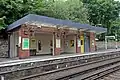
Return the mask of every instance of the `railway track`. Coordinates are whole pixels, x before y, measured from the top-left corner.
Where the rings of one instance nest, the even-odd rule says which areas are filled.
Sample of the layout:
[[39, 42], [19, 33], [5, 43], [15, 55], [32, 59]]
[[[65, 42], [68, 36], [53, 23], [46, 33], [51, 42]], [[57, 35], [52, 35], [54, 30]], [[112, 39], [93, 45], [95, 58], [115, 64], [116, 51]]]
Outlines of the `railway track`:
[[[108, 74], [112, 72], [120, 69], [120, 61], [115, 61], [117, 62], [113, 62], [103, 65], [100, 66], [100, 65], [97, 67], [93, 66], [95, 67], [87, 70], [85, 70], [83, 71], [78, 73], [67, 76], [57, 79], [58, 80], [96, 80], [102, 77], [103, 76]], [[93, 64], [96, 65], [98, 64]]]
[[[83, 80], [81, 79], [86, 80], [84, 79], [89, 80], [93, 80], [93, 77], [91, 77], [99, 74], [104, 71], [107, 71], [108, 73], [108, 70], [112, 69], [112, 71], [120, 68], [117, 67], [120, 67], [120, 57], [118, 56], [116, 57], [107, 59], [107, 56], [105, 59], [94, 61], [79, 65], [72, 66], [65, 68], [63, 68], [51, 71], [46, 73], [42, 73], [41, 75], [41, 73], [28, 76], [20, 78], [19, 80], [41, 80], [40, 78], [47, 76], [51, 76], [54, 75], [58, 76], [56, 78], [54, 77], [48, 78], [48, 80], [67, 80], [71, 78], [72, 77], [74, 77], [79, 74], [80, 75], [81, 75], [79, 79], [77, 80]], [[67, 70], [68, 72], [66, 76], [66, 74]], [[73, 74], [71, 75], [69, 75], [69, 74], [70, 71], [70, 74]], [[64, 74], [65, 75], [60, 75], [60, 74]], [[96, 78], [94, 77], [95, 80], [98, 76]]]
[[[118, 70], [120, 70], [120, 65], [119, 67], [120, 64], [118, 63], [119, 64], [109, 66], [108, 68], [108, 66], [100, 69], [98, 70], [91, 71], [90, 69], [91, 72], [89, 72], [85, 74], [80, 75], [80, 73], [76, 75], [74, 74], [76, 76], [74, 76], [70, 78], [64, 79], [60, 79], [63, 80], [69, 80], [67, 79], [72, 80], [106, 80], [106, 76], [107, 77], [109, 77], [105, 75], [108, 75]], [[107, 79], [108, 80], [117, 80], [112, 78], [113, 79], [109, 79], [111, 78]], [[99, 66], [99, 68], [100, 68], [100, 67]], [[117, 76], [116, 77], [117, 79]], [[119, 80], [120, 80], [120, 79], [119, 78]]]
[[119, 70], [115, 72], [103, 77], [97, 80], [120, 80], [120, 70]]
[[120, 80], [120, 69], [119, 69], [117, 70], [116, 70], [108, 74], [101, 77], [95, 80]]
[[[82, 76], [81, 79], [91, 80], [94, 79], [92, 76], [94, 76], [100, 73], [102, 72], [100, 71], [105, 71], [109, 70], [116, 71], [114, 70], [119, 69], [120, 63], [120, 53], [118, 50], [117, 52], [113, 52], [102, 54], [97, 54], [81, 56], [72, 57], [68, 59], [62, 58], [60, 61], [60, 59], [55, 62], [54, 60], [51, 60], [47, 62], [46, 61], [42, 62], [41, 66], [40, 64], [36, 66], [33, 64], [35, 66], [26, 67], [25, 65], [25, 67], [9, 71], [0, 72], [1, 78], [4, 78], [4, 80], [66, 80], [71, 79], [77, 76]], [[17, 76], [17, 74], [21, 74], [19, 73], [23, 73], [23, 74]], [[28, 72], [27, 74], [24, 73]], [[80, 80], [79, 78], [78, 80]], [[14, 75], [16, 76], [13, 76]], [[90, 78], [91, 76], [91, 79]], [[97, 80], [97, 77], [96, 78]]]

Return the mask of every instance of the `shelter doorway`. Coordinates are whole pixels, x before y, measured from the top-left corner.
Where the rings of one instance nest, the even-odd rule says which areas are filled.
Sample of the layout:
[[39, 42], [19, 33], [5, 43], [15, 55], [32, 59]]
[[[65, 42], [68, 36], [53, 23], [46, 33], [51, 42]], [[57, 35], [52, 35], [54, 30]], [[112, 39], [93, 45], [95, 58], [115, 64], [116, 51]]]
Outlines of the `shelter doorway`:
[[41, 54], [45, 55], [46, 54], [52, 55], [53, 51], [53, 35], [51, 34], [40, 33], [36, 33], [35, 38], [36, 36], [37, 43], [37, 47], [36, 48], [37, 52], [36, 55], [40, 55]]
[[66, 36], [65, 47], [65, 52], [70, 53], [76, 53], [76, 36], [73, 34], [69, 35]]
[[90, 40], [89, 35], [88, 37], [85, 33], [85, 37], [84, 35], [85, 39], [84, 43], [85, 41], [84, 45], [86, 46], [84, 46], [85, 48], [85, 52], [89, 52], [90, 46]]
[[84, 53], [84, 36], [80, 36], [81, 44], [81, 53]]

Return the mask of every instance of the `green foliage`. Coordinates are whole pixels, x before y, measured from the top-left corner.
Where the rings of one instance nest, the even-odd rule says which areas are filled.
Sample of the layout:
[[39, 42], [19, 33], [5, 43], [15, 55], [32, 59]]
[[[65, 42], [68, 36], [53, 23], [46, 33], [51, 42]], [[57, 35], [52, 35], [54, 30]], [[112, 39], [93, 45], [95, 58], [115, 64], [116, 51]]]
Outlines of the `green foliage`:
[[111, 35], [112, 35], [112, 31], [113, 23], [115, 23], [116, 19], [119, 17], [120, 9], [120, 2], [112, 0], [83, 0], [83, 2], [86, 6], [88, 10], [89, 16], [89, 20], [92, 25], [96, 25], [100, 24], [104, 27], [108, 29], [108, 33], [106, 34]]
[[[55, 0], [43, 1], [41, 2], [41, 0], [39, 0], [40, 2], [38, 2], [37, 7], [38, 7], [40, 8], [36, 10], [37, 14], [40, 14], [53, 17], [61, 19], [73, 20], [74, 21], [82, 23], [88, 23], [89, 21], [87, 20], [88, 16], [87, 17], [88, 12], [87, 14], [87, 9], [84, 7], [82, 1], [78, 0], [69, 0], [65, 1], [63, 0], [59, 0], [53, 1]], [[42, 5], [43, 4], [45, 5]]]
[[2, 28], [3, 30], [6, 25], [4, 22], [5, 17], [4, 15], [1, 19], [0, 17], [0, 31]]
[[113, 0], [83, 0], [85, 3], [88, 9], [89, 15], [89, 21], [94, 24], [97, 25], [97, 24], [101, 24], [107, 27], [107, 26], [111, 26], [110, 25], [113, 20], [117, 20], [115, 19], [119, 16], [120, 8], [120, 2], [117, 2]]
[[111, 35], [113, 35], [117, 34], [117, 37], [120, 42], [120, 18], [116, 19], [114, 22], [113, 20], [111, 31]]
[[116, 20], [112, 22], [112, 26], [115, 27], [113, 26], [120, 27], [120, 18], [117, 18]]
[[[119, 17], [120, 7], [120, 2], [112, 0], [0, 0], [0, 20], [0, 29], [6, 27], [6, 25], [8, 25], [22, 17], [30, 13], [33, 13], [41, 15], [48, 16], [61, 19], [71, 20], [77, 22], [94, 25], [100, 26], [97, 24], [101, 24], [102, 27], [108, 28], [108, 35], [115, 35], [116, 31], [117, 30], [113, 28], [116, 27], [120, 27], [120, 21]], [[102, 41], [103, 39], [105, 34], [103, 34], [98, 36]], [[120, 32], [118, 28], [117, 31], [118, 35], [120, 35]], [[5, 16], [5, 18], [2, 17]]]
[[[1, 17], [5, 16], [6, 18], [4, 20], [4, 24], [8, 25], [20, 18], [27, 14], [29, 14], [27, 13], [33, 9], [33, 6], [34, 4], [32, 0], [0, 0], [0, 9], [1, 13], [0, 11], [0, 17]], [[0, 25], [4, 27], [6, 26]]]

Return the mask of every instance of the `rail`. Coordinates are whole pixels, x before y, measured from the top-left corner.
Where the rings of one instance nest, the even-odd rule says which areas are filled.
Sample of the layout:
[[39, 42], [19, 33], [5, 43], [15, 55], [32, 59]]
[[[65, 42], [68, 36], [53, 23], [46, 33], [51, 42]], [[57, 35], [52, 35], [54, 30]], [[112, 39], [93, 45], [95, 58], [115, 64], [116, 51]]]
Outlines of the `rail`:
[[[57, 78], [53, 77], [52, 77], [53, 79], [52, 80], [56, 79], [60, 79], [65, 78], [69, 76], [73, 75], [77, 73], [83, 73], [85, 71], [93, 69], [98, 69], [98, 67], [107, 65], [111, 64], [111, 65], [120, 61], [120, 53], [119, 51], [117, 52], [113, 52], [102, 54], [97, 54], [81, 56], [73, 57], [68, 58], [56, 59], [56, 61], [52, 60], [44, 61], [43, 62], [36, 65], [33, 62], [31, 67], [31, 63], [29, 67], [27, 67], [25, 66], [21, 68], [13, 69], [1, 72], [0, 73], [1, 76], [5, 78], [6, 79], [5, 80], [29, 80], [30, 78], [35, 78], [40, 76], [49, 75], [61, 73], [65, 71], [67, 72], [67, 71], [71, 70], [76, 69], [76, 71], [71, 71], [74, 73], [69, 74], [68, 72], [67, 75], [63, 75], [63, 76], [58, 75], [58, 77]], [[29, 74], [25, 74], [23, 76], [22, 74], [18, 76], [17, 75], [18, 74], [22, 73], [23, 71], [25, 72], [29, 72]], [[13, 75], [16, 75], [16, 76], [15, 78]], [[7, 79], [6, 78], [6, 77], [9, 78]], [[90, 66], [92, 67], [87, 67]], [[7, 75], [8, 75], [10, 76], [6, 76]], [[36, 58], [35, 60], [37, 60]], [[36, 79], [32, 79], [34, 80]]]

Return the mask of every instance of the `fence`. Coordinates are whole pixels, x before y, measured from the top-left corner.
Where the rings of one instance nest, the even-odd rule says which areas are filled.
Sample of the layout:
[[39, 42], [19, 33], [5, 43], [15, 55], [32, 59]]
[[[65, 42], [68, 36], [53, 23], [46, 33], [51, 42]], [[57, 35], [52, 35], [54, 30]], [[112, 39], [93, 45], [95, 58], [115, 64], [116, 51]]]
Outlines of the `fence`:
[[[96, 42], [97, 50], [105, 50], [105, 41], [98, 41]], [[116, 47], [116, 42], [114, 41], [108, 41], [107, 44], [107, 48], [110, 49], [115, 49]], [[117, 45], [119, 49], [120, 47], [120, 42], [117, 42]]]

